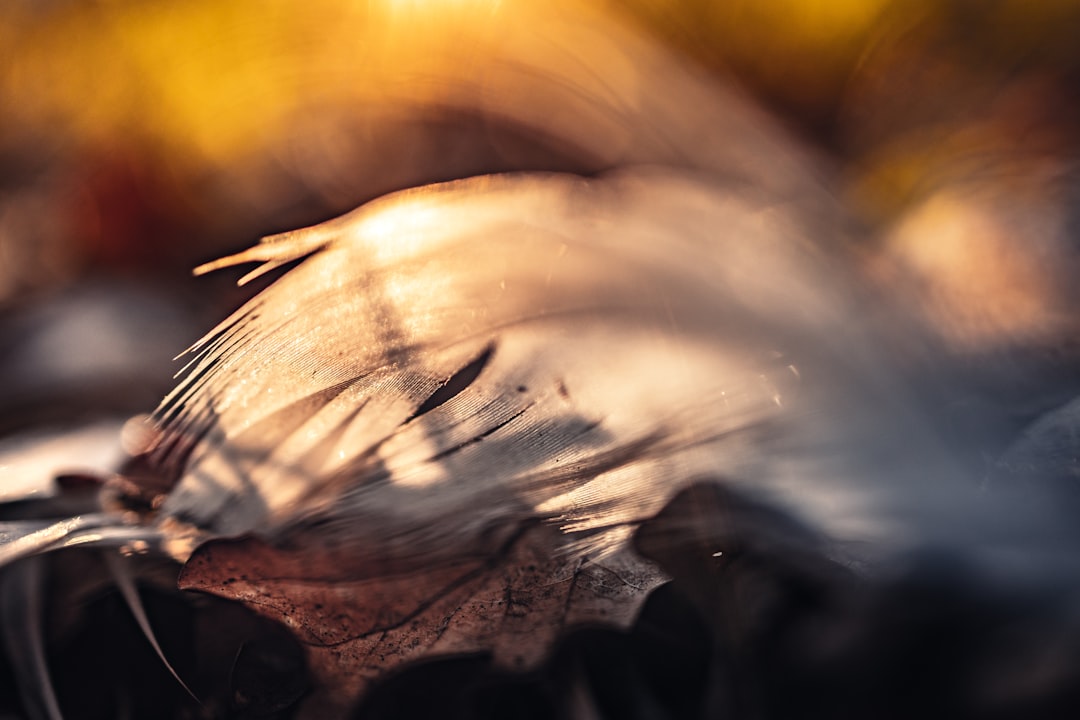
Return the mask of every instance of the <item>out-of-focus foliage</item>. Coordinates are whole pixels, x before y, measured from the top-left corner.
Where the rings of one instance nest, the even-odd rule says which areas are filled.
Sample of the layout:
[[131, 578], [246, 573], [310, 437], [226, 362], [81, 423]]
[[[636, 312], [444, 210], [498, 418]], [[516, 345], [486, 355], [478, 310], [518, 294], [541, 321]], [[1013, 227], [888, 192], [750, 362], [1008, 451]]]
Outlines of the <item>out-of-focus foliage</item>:
[[[1010, 0], [971, 3], [960, 0], [844, 0], [808, 2], [804, 0], [723, 0], [632, 0], [629, 4], [647, 25], [666, 33], [672, 41], [711, 64], [727, 65], [756, 89], [825, 132], [830, 130], [837, 112], [848, 97], [852, 81], [881, 78], [881, 65], [936, 58], [943, 63], [966, 65], [991, 81], [1021, 68], [1076, 69], [1078, 55], [1074, 39], [1080, 22], [1080, 4], [1073, 0], [1054, 0], [1038, 3]], [[900, 103], [944, 89], [931, 84], [894, 86], [893, 92]], [[966, 110], [961, 98], [942, 96], [942, 109]]]
[[[480, 149], [448, 128], [469, 119], [432, 111], [447, 88], [435, 79], [451, 74], [480, 81], [508, 26], [532, 22], [530, 12], [552, 4], [485, 0], [313, 0], [303, 3], [243, 0], [10, 2], [0, 8], [0, 297], [79, 276], [89, 265], [173, 273], [259, 234], [322, 219], [386, 191], [437, 179], [451, 171], [432, 157], [459, 154], [458, 171], [502, 170], [523, 164], [506, 158], [505, 140]], [[797, 1], [634, 0], [628, 3], [569, 2], [566, 6], [596, 5], [601, 13], [626, 16], [717, 72], [729, 72], [782, 111], [789, 124], [821, 141], [850, 167], [857, 199], [872, 219], [895, 217], [923, 183], [988, 152], [1008, 152], [1023, 172], [1036, 172], [1031, 157], [1075, 148], [1073, 85], [1080, 59], [1074, 40], [1080, 27], [1080, 4], [1074, 0], [989, 2], [869, 0]], [[409, 105], [429, 108], [426, 113], [401, 118]]]
[[[18, 308], [84, 279], [102, 275], [190, 295], [189, 268], [249, 244], [258, 236], [325, 220], [386, 192], [434, 181], [507, 170], [569, 170], [586, 173], [655, 156], [629, 128], [646, 128], [645, 112], [665, 112], [659, 132], [671, 133], [672, 118], [685, 118], [680, 132], [723, 143], [722, 129], [693, 127], [693, 108], [657, 108], [665, 99], [641, 96], [640, 58], [582, 19], [628, 21], [721, 79], [732, 78], [766, 103], [797, 134], [809, 140], [839, 172], [846, 207], [874, 231], [863, 239], [876, 279], [912, 296], [912, 311], [940, 326], [950, 346], [973, 351], [1022, 342], [1053, 342], [1070, 321], [1077, 173], [1080, 0], [968, 2], [942, 1], [655, 0], [530, 2], [526, 0], [150, 0], [18, 1], [0, 5], [0, 308]], [[224, 277], [201, 281], [197, 288], [208, 322], [240, 300]], [[0, 358], [0, 372], [8, 383], [11, 365], [32, 361]], [[559, 82], [526, 74], [547, 64]], [[169, 374], [164, 352], [147, 375]], [[18, 348], [9, 330], [4, 345]], [[165, 391], [156, 385], [141, 398]]]

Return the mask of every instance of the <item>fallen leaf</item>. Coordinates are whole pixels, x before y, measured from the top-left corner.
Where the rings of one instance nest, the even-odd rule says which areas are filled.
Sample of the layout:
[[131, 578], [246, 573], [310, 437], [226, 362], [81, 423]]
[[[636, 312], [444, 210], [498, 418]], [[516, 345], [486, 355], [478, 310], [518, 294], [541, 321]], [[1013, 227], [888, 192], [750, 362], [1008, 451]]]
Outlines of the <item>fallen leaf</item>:
[[357, 697], [368, 683], [411, 660], [463, 653], [490, 652], [499, 665], [516, 669], [531, 668], [544, 659], [552, 644], [569, 627], [597, 623], [628, 627], [648, 593], [666, 578], [656, 566], [626, 551], [597, 560], [553, 554], [553, 528], [537, 525], [524, 527], [490, 553], [395, 573], [392, 568], [379, 568], [371, 574], [348, 575], [333, 554], [307, 543], [282, 550], [254, 537], [209, 542], [197, 549], [183, 569], [178, 583], [182, 589], [198, 590], [242, 602], [253, 609], [292, 628], [309, 653], [309, 663], [322, 696], [312, 701], [342, 708]]

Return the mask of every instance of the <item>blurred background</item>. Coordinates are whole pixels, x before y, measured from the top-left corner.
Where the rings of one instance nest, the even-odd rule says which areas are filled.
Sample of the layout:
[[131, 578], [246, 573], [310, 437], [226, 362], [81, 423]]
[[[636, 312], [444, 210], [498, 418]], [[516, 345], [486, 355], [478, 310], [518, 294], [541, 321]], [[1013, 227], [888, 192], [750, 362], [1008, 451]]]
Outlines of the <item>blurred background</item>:
[[520, 169], [600, 171], [620, 158], [544, 141], [542, 127], [503, 121], [475, 96], [447, 90], [451, 83], [490, 73], [490, 56], [517, 50], [498, 47], [503, 29], [527, 23], [534, 6], [572, 19], [580, 9], [630, 25], [725, 83], [738, 84], [774, 113], [793, 134], [820, 152], [839, 177], [836, 190], [874, 238], [874, 268], [885, 277], [901, 272], [917, 289], [911, 312], [937, 317], [953, 345], [964, 350], [1059, 331], [1071, 301], [1069, 228], [1075, 226], [1080, 58], [1080, 2], [1005, 0], [649, 0], [516, 3], [486, 0], [51, 0], [11, 0], [0, 7], [0, 432], [107, 411], [133, 412], [150, 408], [169, 387], [171, 359], [244, 297], [227, 274], [192, 281], [192, 266], [253, 244], [260, 236], [326, 220], [390, 190], [484, 172]]
[[500, 28], [526, 22], [532, 4], [570, 17], [579, 7], [633, 26], [720, 79], [738, 84], [771, 110], [792, 133], [820, 151], [839, 172], [838, 192], [884, 249], [881, 273], [906, 267], [945, 324], [954, 323], [957, 347], [978, 346], [1038, 329], [1059, 307], [1068, 252], [1061, 248], [1077, 197], [1080, 3], [1075, 0], [832, 0], [631, 0], [619, 3], [511, 3], [492, 0], [185, 0], [12, 0], [0, 8], [0, 432], [100, 408], [128, 412], [149, 408], [169, 388], [169, 360], [242, 298], [227, 276], [190, 280], [189, 268], [273, 233], [325, 220], [390, 190], [482, 172], [518, 169], [597, 171], [616, 161], [543, 141], [448, 91], [446, 81], [484, 73]]

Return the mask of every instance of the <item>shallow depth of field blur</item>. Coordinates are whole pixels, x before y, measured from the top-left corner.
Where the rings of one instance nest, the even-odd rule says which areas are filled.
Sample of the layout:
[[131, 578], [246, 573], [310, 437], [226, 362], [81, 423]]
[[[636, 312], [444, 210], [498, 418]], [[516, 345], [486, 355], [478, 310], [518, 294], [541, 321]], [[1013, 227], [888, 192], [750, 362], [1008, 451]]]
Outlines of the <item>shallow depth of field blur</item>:
[[[1075, 345], [1080, 216], [1080, 0], [536, 0], [10, 0], [0, 4], [0, 502], [5, 498], [4, 452], [11, 437], [150, 412], [173, 384], [174, 358], [268, 280], [237, 289], [232, 269], [195, 279], [192, 267], [251, 246], [261, 237], [327, 220], [391, 191], [444, 180], [512, 170], [605, 171], [629, 155], [609, 117], [569, 144], [535, 112], [527, 126], [506, 109], [533, 102], [556, 123], [575, 123], [573, 114], [524, 96], [496, 70], [491, 58], [544, 57], [544, 27], [566, 27], [587, 53], [613, 51], [595, 40], [599, 18], [628, 25], [720, 83], [739, 87], [807, 148], [852, 220], [860, 275], [899, 297], [913, 318], [934, 330], [953, 357], [975, 363], [1022, 348], [1055, 354], [1064, 338]], [[112, 426], [40, 452], [43, 472], [104, 469], [117, 453]], [[582, 65], [579, 90], [634, 118], [635, 59], [606, 56], [604, 67], [622, 67], [620, 75], [597, 77]], [[1076, 346], [1047, 366], [1075, 381]], [[534, 46], [517, 46], [533, 27], [539, 30]], [[604, 133], [603, 143], [589, 144], [587, 132]], [[579, 17], [581, 25], [544, 24]]]
[[[445, 107], [431, 70], [457, 64], [459, 76], [483, 75], [485, 53], [500, 42], [499, 27], [522, 22], [530, 7], [568, 13], [554, 4], [487, 0], [315, 0], [303, 3], [253, 0], [14, 0], [0, 8], [0, 433], [43, 423], [67, 422], [100, 412], [133, 412], [150, 408], [171, 383], [172, 357], [239, 300], [228, 275], [191, 280], [194, 265], [253, 243], [259, 236], [330, 218], [385, 192], [432, 181], [506, 169], [600, 169], [596, 163], [529, 150], [528, 144], [483, 129], [469, 108]], [[1030, 258], [1031, 234], [1055, 232], [1076, 202], [1080, 5], [1076, 0], [1021, 1], [769, 0], [635, 0], [595, 4], [602, 14], [616, 15], [722, 77], [737, 81], [839, 169], [838, 191], [869, 229], [886, 262], [927, 275], [935, 312], [963, 319], [957, 343], [994, 342], [996, 334], [1037, 325], [1059, 280]]]
[[[0, 431], [7, 433], [39, 423], [67, 422], [98, 413], [148, 410], [169, 387], [173, 357], [241, 298], [228, 276], [191, 279], [189, 268], [270, 234], [327, 219], [387, 191], [482, 172], [519, 169], [600, 170], [608, 160], [545, 152], [466, 108], [444, 103], [438, 72], [484, 82], [485, 57], [498, 50], [500, 28], [524, 21], [529, 12], [569, 13], [577, 5], [490, 0], [132, 1], [15, 0], [0, 6]], [[592, 6], [642, 30], [709, 71], [740, 84], [839, 170], [838, 192], [865, 226], [886, 274], [901, 266], [923, 281], [932, 304], [911, 310], [959, 318], [956, 345], [985, 344], [1026, 330], [1054, 307], [1061, 278], [1047, 276], [1037, 236], [1061, 233], [1076, 202], [1080, 2], [843, 0], [810, 3], [799, 0], [636, 0]]]

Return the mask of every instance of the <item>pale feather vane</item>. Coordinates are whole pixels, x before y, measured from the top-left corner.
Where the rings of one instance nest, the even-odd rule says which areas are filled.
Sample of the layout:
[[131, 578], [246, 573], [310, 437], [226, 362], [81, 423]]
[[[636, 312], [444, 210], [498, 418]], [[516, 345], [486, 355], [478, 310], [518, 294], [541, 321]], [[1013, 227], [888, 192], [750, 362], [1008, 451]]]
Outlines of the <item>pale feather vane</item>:
[[[169, 495], [149, 500], [155, 511], [137, 527], [107, 513], [45, 528], [19, 524], [3, 548], [8, 559], [77, 542], [122, 545], [141, 531], [182, 562], [205, 539], [253, 532], [278, 543], [297, 533], [326, 535], [349, 547], [359, 565], [377, 557], [436, 564], [537, 519], [562, 529], [566, 552], [609, 552], [686, 484], [718, 475], [775, 499], [840, 538], [892, 532], [903, 518], [889, 496], [911, 497], [918, 483], [935, 483], [948, 457], [918, 424], [907, 399], [898, 395], [873, 327], [879, 316], [840, 248], [826, 252], [812, 239], [838, 231], [820, 212], [805, 217], [775, 199], [696, 172], [640, 167], [594, 178], [540, 174], [483, 177], [397, 193], [321, 226], [279, 236], [211, 267], [260, 260], [271, 268], [306, 258], [196, 344], [182, 380], [157, 411], [157, 444], [146, 453], [156, 474], [176, 482]], [[881, 453], [895, 453], [898, 428], [906, 434], [903, 455], [881, 467]], [[81, 522], [93, 523], [95, 535], [76, 530]]]
[[187, 470], [161, 511], [219, 535], [256, 531], [271, 537], [305, 519], [320, 518], [353, 538], [357, 547], [431, 558], [495, 525], [530, 517], [546, 518], [577, 534], [602, 530], [593, 546], [602, 546], [618, 535], [612, 529], [652, 515], [682, 484], [703, 474], [722, 472], [749, 478], [760, 473], [761, 454], [753, 434], [787, 411], [787, 391], [799, 383], [783, 354], [822, 329], [844, 332], [848, 300], [822, 290], [829, 267], [790, 219], [752, 197], [728, 193], [711, 181], [652, 169], [588, 180], [552, 174], [481, 178], [397, 194], [324, 226], [277, 238], [221, 263], [262, 260], [273, 266], [313, 254], [197, 344], [187, 376], [159, 410], [166, 437], [202, 438], [187, 458]]

